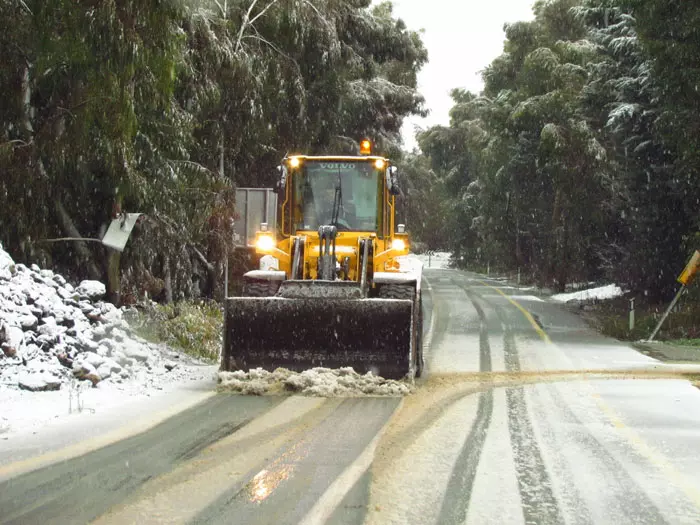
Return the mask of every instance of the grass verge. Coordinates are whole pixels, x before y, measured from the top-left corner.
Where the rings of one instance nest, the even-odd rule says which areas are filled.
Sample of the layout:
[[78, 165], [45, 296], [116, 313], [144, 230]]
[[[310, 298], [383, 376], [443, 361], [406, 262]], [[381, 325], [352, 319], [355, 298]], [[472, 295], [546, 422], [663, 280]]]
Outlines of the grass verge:
[[[635, 319], [634, 328], [630, 331], [629, 324], [629, 297], [623, 297], [584, 306], [585, 316], [603, 334], [620, 340], [633, 341], [645, 340], [650, 336], [664, 311], [667, 305], [649, 304], [642, 298], [637, 298], [635, 302]], [[684, 304], [680, 304], [669, 316], [655, 339], [671, 343], [675, 345], [700, 346], [700, 303], [692, 300]]]
[[204, 302], [184, 301], [170, 305], [151, 304], [137, 309], [137, 313], [128, 320], [140, 336], [152, 342], [163, 343], [180, 350], [189, 355], [214, 362], [219, 359], [222, 342], [223, 324], [223, 310], [217, 302]]

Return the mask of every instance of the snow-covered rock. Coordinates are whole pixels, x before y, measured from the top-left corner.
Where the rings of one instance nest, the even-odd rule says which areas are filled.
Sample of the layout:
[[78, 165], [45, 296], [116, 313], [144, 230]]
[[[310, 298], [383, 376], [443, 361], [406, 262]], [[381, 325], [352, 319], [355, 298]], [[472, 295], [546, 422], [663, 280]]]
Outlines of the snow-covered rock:
[[26, 314], [19, 318], [19, 323], [21, 327], [24, 331], [30, 331], [35, 329], [38, 325], [39, 319], [30, 313]]
[[[201, 363], [161, 345], [152, 344], [137, 336], [123, 316], [123, 312], [111, 304], [98, 301], [105, 293], [105, 284], [95, 281], [83, 281], [76, 289], [61, 275], [34, 265], [15, 264], [10, 256], [0, 247], [0, 302], [0, 407], [7, 389], [35, 391], [69, 389], [69, 383], [78, 380], [93, 386], [103, 383], [113, 383], [121, 386], [127, 381], [144, 389], [161, 389], [163, 384], [187, 380], [195, 376], [201, 377]], [[166, 363], [171, 363], [174, 356], [181, 361], [177, 367], [166, 367]]]
[[4, 348], [8, 348], [17, 351], [21, 348], [24, 341], [24, 331], [19, 327], [5, 323], [4, 326], [0, 327], [0, 343]]
[[18, 384], [21, 389], [33, 391], [40, 391], [59, 390], [61, 385], [61, 380], [53, 375], [45, 372], [41, 372], [37, 374], [32, 374], [26, 373], [18, 378]]
[[96, 353], [88, 352], [80, 355], [84, 357], [83, 362], [86, 362], [93, 366], [96, 369], [100, 367], [105, 361], [105, 357], [102, 356]]
[[130, 341], [121, 347], [122, 352], [126, 357], [137, 361], [144, 362], [148, 361], [149, 357], [149, 353], [143, 349], [140, 345], [134, 344]]
[[7, 270], [11, 272], [15, 265], [13, 260], [8, 253], [4, 251], [1, 242], [0, 245], [0, 270]]
[[83, 280], [76, 289], [76, 293], [91, 300], [98, 300], [104, 297], [106, 293], [106, 288], [104, 284], [98, 281], [90, 280]]

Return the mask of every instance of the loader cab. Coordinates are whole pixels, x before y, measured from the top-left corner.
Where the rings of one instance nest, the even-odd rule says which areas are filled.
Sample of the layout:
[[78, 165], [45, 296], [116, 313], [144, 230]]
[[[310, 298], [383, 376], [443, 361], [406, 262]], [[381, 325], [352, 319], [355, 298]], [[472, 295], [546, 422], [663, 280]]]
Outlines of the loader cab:
[[276, 231], [259, 231], [256, 235], [256, 254], [261, 257], [270, 256], [271, 264], [279, 273], [274, 277], [296, 280], [331, 280], [358, 281], [371, 277], [374, 272], [396, 271], [398, 267], [395, 258], [409, 252], [408, 233], [395, 230], [395, 196], [399, 194], [397, 170], [387, 158], [364, 153], [359, 156], [317, 156], [297, 155], [285, 157], [278, 169], [278, 218]]
[[383, 208], [382, 197], [383, 191], [382, 174], [373, 163], [362, 160], [351, 161], [309, 160], [292, 177], [292, 194], [291, 219], [293, 232], [317, 230], [319, 226], [326, 224], [335, 224], [339, 231], [351, 231], [374, 232], [383, 230]]
[[390, 165], [388, 160], [381, 157], [343, 157], [337, 156], [320, 157], [296, 156], [286, 159], [280, 171], [283, 172], [284, 188], [280, 187], [280, 191], [284, 191], [281, 214], [283, 221], [281, 228], [282, 236], [295, 235], [301, 232], [314, 232], [323, 224], [334, 224], [340, 232], [363, 232], [374, 233], [380, 238], [390, 235], [393, 227], [393, 197], [397, 192], [396, 169]]

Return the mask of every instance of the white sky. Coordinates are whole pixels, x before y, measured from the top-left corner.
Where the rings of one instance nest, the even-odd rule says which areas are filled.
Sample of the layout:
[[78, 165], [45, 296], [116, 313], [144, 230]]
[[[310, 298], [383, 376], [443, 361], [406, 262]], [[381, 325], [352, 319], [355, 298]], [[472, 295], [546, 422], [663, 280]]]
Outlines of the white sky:
[[415, 30], [424, 30], [422, 38], [429, 54], [429, 63], [425, 65], [419, 76], [419, 89], [426, 99], [426, 104], [431, 113], [426, 119], [410, 119], [404, 126], [404, 140], [406, 149], [411, 149], [415, 144], [413, 138], [415, 126], [425, 128], [435, 125], [449, 123], [449, 111], [453, 104], [448, 94], [452, 88], [465, 88], [478, 93], [484, 87], [479, 73], [495, 58], [502, 53], [504, 38], [503, 23], [532, 19], [532, 0], [392, 0], [395, 17], [403, 19], [409, 28]]

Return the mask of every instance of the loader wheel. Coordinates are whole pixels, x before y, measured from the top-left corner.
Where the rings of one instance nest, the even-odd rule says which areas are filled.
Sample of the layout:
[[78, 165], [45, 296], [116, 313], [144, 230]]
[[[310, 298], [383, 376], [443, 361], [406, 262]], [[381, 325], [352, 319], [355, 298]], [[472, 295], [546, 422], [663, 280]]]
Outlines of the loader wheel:
[[423, 321], [422, 306], [419, 300], [417, 310], [418, 310], [417, 317], [418, 320], [417, 325], [416, 343], [417, 349], [416, 368], [415, 377], [419, 379], [422, 375], [424, 370], [423, 341]]
[[405, 299], [412, 300], [415, 295], [415, 287], [410, 284], [384, 284], [379, 287], [379, 298], [400, 299]]
[[275, 295], [279, 287], [280, 283], [277, 281], [255, 280], [246, 279], [243, 288], [243, 297], [269, 297]]
[[[414, 304], [414, 308], [416, 323], [416, 328], [414, 343], [416, 347], [415, 368], [415, 377], [420, 378], [424, 369], [424, 361], [422, 347], [422, 311], [420, 299]], [[416, 294], [415, 287], [411, 284], [384, 284], [379, 287], [379, 297], [383, 298], [413, 300]]]

